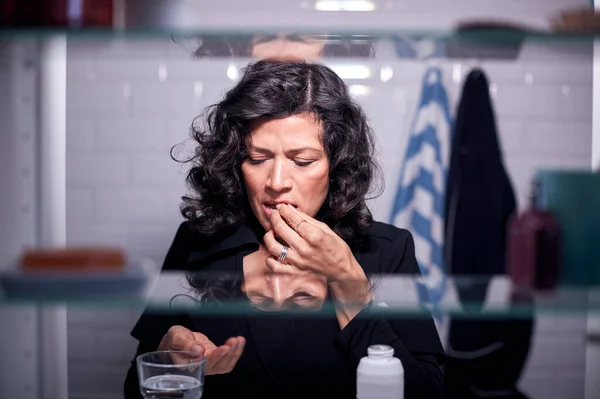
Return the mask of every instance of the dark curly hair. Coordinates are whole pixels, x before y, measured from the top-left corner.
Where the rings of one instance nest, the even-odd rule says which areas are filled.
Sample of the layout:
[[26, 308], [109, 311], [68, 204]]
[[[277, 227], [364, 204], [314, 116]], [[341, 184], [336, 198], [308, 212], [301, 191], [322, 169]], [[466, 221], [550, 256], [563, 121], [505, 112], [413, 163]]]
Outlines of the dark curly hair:
[[316, 63], [297, 61], [263, 60], [247, 65], [238, 84], [227, 92], [222, 101], [207, 108], [206, 113], [195, 119], [191, 131], [197, 145], [194, 155], [186, 161], [193, 163], [187, 175], [187, 183], [193, 193], [182, 197], [181, 213], [189, 221], [192, 228], [203, 235], [212, 236], [237, 227], [253, 214], [248, 202], [240, 166], [246, 157], [246, 141], [252, 122], [260, 119], [279, 118], [297, 114], [313, 114], [323, 126], [323, 144], [330, 164], [328, 196], [315, 218], [325, 223], [343, 239], [349, 242], [359, 231], [373, 224], [372, 215], [366, 204], [367, 195], [371, 192], [371, 186], [379, 168], [374, 158], [374, 146], [372, 132], [362, 109], [351, 97], [343, 80], [327, 67]]

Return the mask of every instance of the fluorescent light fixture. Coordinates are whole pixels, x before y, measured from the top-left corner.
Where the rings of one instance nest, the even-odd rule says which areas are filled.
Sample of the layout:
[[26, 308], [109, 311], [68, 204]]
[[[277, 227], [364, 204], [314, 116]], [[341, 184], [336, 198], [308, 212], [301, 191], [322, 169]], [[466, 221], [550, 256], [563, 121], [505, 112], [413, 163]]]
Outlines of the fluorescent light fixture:
[[320, 11], [374, 11], [376, 7], [374, 2], [369, 0], [317, 0], [315, 4], [315, 10]]
[[362, 96], [367, 95], [371, 92], [369, 86], [363, 85], [350, 85], [349, 87], [349, 91], [352, 96]]
[[168, 70], [166, 65], [164, 64], [159, 64], [158, 73], [158, 77], [159, 81], [164, 82], [167, 80], [168, 76]]
[[452, 79], [454, 84], [458, 84], [461, 82], [462, 78], [463, 71], [462, 64], [460, 63], [455, 63], [453, 64], [452, 73]]
[[330, 67], [340, 78], [345, 79], [366, 79], [370, 78], [371, 74], [370, 68], [364, 65], [339, 65], [335, 66]]
[[235, 81], [237, 81], [240, 77], [240, 72], [238, 68], [233, 64], [230, 64], [227, 69], [227, 76], [230, 80]]
[[390, 66], [385, 66], [381, 68], [380, 73], [380, 79], [382, 82], [386, 82], [390, 80], [393, 76], [393, 74], [394, 72], [392, 67]]
[[194, 84], [194, 94], [195, 98], [201, 98], [203, 94], [203, 82], [201, 81], [196, 81]]
[[489, 86], [489, 91], [491, 96], [494, 97], [496, 96], [497, 92], [497, 85], [495, 83], [491, 83]]

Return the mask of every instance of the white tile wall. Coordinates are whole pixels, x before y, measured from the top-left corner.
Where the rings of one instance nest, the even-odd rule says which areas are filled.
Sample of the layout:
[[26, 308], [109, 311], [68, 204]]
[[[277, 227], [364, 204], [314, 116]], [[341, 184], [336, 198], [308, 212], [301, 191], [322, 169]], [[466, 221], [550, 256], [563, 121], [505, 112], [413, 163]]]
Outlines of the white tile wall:
[[140, 152], [160, 152], [162, 149], [163, 138], [165, 127], [165, 121], [161, 118], [147, 118], [142, 119], [126, 118], [119, 119], [115, 118], [97, 121], [95, 125], [94, 138], [94, 145], [97, 150], [108, 151], [115, 153], [126, 153], [133, 150]]
[[[68, 239], [70, 243], [112, 243], [130, 247], [133, 256], [146, 256], [161, 262], [180, 220], [178, 209], [180, 198], [185, 192], [183, 168], [169, 158], [170, 147], [186, 140], [190, 123], [203, 107], [214, 102], [232, 83], [227, 77], [228, 61], [191, 62], [182, 48], [168, 40], [147, 39], [122, 42], [88, 41], [81, 39], [70, 43], [68, 55], [68, 136], [67, 173]], [[481, 61], [494, 88], [493, 98], [508, 169], [522, 206], [526, 203], [528, 183], [537, 168], [551, 166], [589, 168], [591, 153], [591, 98], [592, 65], [591, 51], [576, 50], [558, 53], [547, 45], [526, 45], [519, 61]], [[136, 343], [128, 334], [138, 315], [134, 312], [74, 310], [69, 311], [69, 376], [71, 397], [119, 397], [122, 382]], [[387, 83], [378, 82], [378, 72], [367, 83], [372, 91], [359, 99], [366, 109], [376, 133], [378, 153], [384, 170], [386, 191], [371, 204], [377, 219], [387, 221], [412, 115], [418, 97], [421, 77], [427, 63], [410, 61], [397, 61], [385, 64], [394, 68], [394, 77]], [[534, 399], [583, 398], [585, 351], [582, 340], [586, 318], [547, 315], [538, 319], [532, 354], [522, 386]], [[455, 64], [462, 65], [462, 77], [476, 64], [472, 60], [440, 62], [454, 110], [460, 95], [461, 83], [451, 80]], [[377, 71], [383, 64], [371, 60], [368, 65]]]

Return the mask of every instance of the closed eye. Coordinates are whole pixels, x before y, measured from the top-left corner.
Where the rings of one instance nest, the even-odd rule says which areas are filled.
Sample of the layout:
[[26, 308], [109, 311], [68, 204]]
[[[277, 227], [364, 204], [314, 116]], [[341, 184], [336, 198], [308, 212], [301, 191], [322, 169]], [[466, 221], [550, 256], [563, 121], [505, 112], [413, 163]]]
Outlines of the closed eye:
[[267, 160], [266, 159], [262, 159], [248, 158], [247, 160], [250, 164], [255, 165], [257, 165], [262, 163]]
[[304, 167], [311, 165], [314, 161], [303, 161], [295, 160], [294, 162], [297, 166]]

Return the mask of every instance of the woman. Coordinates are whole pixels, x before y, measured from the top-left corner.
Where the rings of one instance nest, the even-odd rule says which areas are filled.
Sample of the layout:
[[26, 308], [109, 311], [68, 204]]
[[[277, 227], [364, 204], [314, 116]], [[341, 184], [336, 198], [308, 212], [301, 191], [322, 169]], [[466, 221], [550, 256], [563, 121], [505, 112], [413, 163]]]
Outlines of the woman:
[[[375, 173], [372, 136], [363, 111], [352, 100], [344, 83], [333, 71], [319, 64], [299, 62], [259, 61], [247, 68], [242, 78], [209, 113], [204, 126], [194, 129], [198, 145], [187, 180], [194, 194], [183, 198], [182, 212], [187, 221], [180, 226], [165, 261], [164, 268], [206, 273], [237, 273], [247, 282], [266, 268], [277, 274], [319, 276], [335, 305], [330, 317], [309, 318], [273, 317], [250, 313], [236, 317], [195, 317], [191, 315], [163, 316], [144, 314], [131, 333], [139, 341], [138, 354], [159, 349], [195, 350], [207, 358], [204, 398], [242, 398], [299, 397], [356, 398], [356, 367], [370, 344], [390, 344], [405, 367], [405, 398], [441, 398], [443, 350], [431, 318], [416, 319], [368, 317], [372, 296], [367, 274], [419, 274], [412, 237], [408, 231], [374, 221], [365, 201]], [[124, 386], [126, 398], [139, 397], [135, 365], [133, 361]]]

